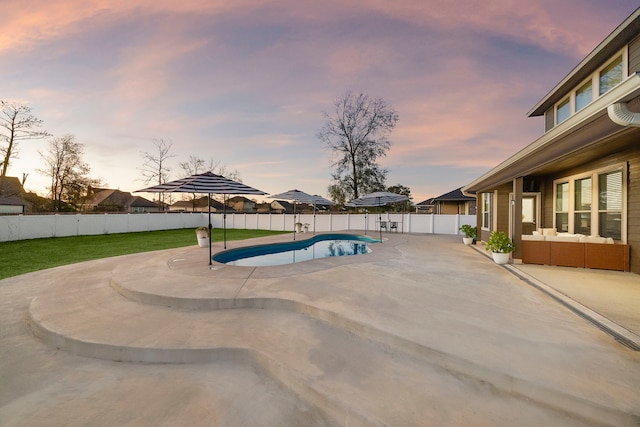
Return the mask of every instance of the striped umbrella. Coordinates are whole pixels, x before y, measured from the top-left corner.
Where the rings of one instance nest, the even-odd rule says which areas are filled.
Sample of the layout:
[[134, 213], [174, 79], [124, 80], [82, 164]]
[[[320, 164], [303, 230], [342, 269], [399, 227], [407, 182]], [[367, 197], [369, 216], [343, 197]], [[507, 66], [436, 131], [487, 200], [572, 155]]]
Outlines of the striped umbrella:
[[[376, 207], [383, 206], [389, 203], [396, 203], [409, 200], [408, 196], [390, 192], [374, 192], [362, 196], [345, 204], [345, 206], [354, 207]], [[380, 240], [382, 243], [382, 229], [381, 224], [382, 224], [380, 211], [379, 213], [379, 220]]]
[[[310, 204], [312, 204], [314, 209], [314, 229], [313, 233], [315, 234], [315, 213], [316, 205], [332, 205], [336, 203], [327, 199], [323, 197], [316, 195], [312, 195], [302, 191], [295, 189], [286, 192], [269, 196], [269, 197], [273, 199], [288, 200], [294, 201], [294, 222], [295, 220], [295, 202]], [[294, 241], [295, 239], [295, 229], [294, 231]]]
[[[194, 193], [207, 194], [209, 208], [208, 212], [209, 224], [209, 232], [212, 228], [211, 219], [210, 199], [212, 194], [223, 194], [223, 219], [224, 241], [224, 247], [226, 250], [226, 195], [246, 194], [257, 195], [266, 195], [267, 193], [244, 184], [210, 172], [192, 175], [188, 177], [157, 185], [136, 191], [137, 192], [144, 192], [167, 193], [173, 192], [182, 193]], [[211, 239], [209, 239], [209, 263], [211, 266], [212, 258]]]

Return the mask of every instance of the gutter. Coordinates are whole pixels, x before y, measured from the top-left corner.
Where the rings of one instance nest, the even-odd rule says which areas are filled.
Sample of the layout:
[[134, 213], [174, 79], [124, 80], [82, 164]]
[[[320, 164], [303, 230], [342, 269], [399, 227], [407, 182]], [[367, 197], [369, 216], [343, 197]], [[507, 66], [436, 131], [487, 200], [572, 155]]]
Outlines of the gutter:
[[622, 126], [636, 127], [640, 127], [640, 113], [636, 113], [629, 111], [627, 102], [619, 102], [608, 106], [607, 111], [609, 118], [615, 123]]

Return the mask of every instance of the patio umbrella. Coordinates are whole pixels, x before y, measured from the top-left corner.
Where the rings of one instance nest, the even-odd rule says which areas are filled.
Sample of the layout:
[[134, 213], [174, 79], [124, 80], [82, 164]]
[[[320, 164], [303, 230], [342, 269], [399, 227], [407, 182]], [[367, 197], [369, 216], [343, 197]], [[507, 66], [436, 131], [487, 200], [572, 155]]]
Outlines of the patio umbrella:
[[[313, 232], [315, 235], [315, 215], [316, 205], [332, 205], [336, 203], [317, 195], [312, 195], [302, 191], [295, 189], [286, 192], [269, 196], [268, 198], [285, 200], [294, 202], [294, 222], [295, 220], [295, 208], [296, 204], [295, 202], [311, 204], [313, 205], [314, 225]], [[294, 241], [295, 239], [295, 228], [294, 230]]]
[[[377, 207], [386, 205], [390, 203], [395, 203], [405, 201], [409, 199], [408, 196], [390, 192], [374, 192], [362, 196], [345, 204], [345, 206], [354, 207]], [[382, 241], [381, 215], [379, 211], [379, 219], [380, 241]]]
[[[266, 195], [267, 193], [248, 186], [244, 184], [210, 172], [205, 172], [162, 184], [135, 191], [136, 192], [151, 192], [162, 193], [171, 192], [208, 194], [208, 225], [210, 233], [212, 228], [211, 217], [210, 199], [212, 194], [223, 194], [223, 233], [224, 247], [226, 250], [226, 196], [233, 194], [241, 194]], [[209, 265], [212, 265], [212, 260], [211, 237], [209, 240]]]

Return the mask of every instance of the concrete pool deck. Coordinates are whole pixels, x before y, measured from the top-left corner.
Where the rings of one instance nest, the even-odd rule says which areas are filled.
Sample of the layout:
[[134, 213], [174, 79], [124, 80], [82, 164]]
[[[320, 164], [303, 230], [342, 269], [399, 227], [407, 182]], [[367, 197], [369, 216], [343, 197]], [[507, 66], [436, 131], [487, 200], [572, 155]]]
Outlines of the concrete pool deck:
[[[456, 236], [385, 234], [385, 243], [373, 245], [371, 254], [317, 260], [291, 265], [253, 268], [207, 264], [207, 249], [193, 247], [104, 259], [0, 280], [0, 424], [4, 426], [71, 425], [222, 425], [226, 426], [441, 425], [639, 425], [640, 416], [640, 353], [624, 346], [594, 324], [536, 286], [546, 285], [612, 322], [637, 338], [639, 276], [625, 273], [569, 270], [540, 266], [499, 266]], [[289, 234], [246, 242], [228, 242], [228, 247], [292, 239]]]

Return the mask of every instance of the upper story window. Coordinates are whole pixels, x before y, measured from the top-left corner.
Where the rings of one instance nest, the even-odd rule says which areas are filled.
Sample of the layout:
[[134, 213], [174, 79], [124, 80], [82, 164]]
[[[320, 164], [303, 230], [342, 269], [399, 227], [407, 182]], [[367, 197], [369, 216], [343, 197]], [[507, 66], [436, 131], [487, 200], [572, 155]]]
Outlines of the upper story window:
[[593, 84], [592, 80], [589, 80], [581, 87], [576, 91], [575, 98], [575, 108], [576, 112], [579, 111], [587, 105], [592, 102], [593, 96]]
[[622, 82], [623, 78], [623, 71], [622, 56], [619, 56], [602, 70], [600, 71], [599, 76], [599, 95], [603, 95], [618, 84]]
[[[578, 112], [622, 82], [626, 76], [627, 65], [627, 49], [625, 48], [620, 52], [609, 62], [605, 64], [588, 78], [584, 81], [567, 96], [554, 106], [554, 112], [555, 125], [562, 123], [574, 114]], [[554, 124], [549, 123], [545, 126], [549, 130]]]
[[557, 124], [561, 123], [565, 120], [568, 119], [571, 113], [570, 108], [570, 99], [568, 98], [558, 104], [556, 112], [556, 122]]

